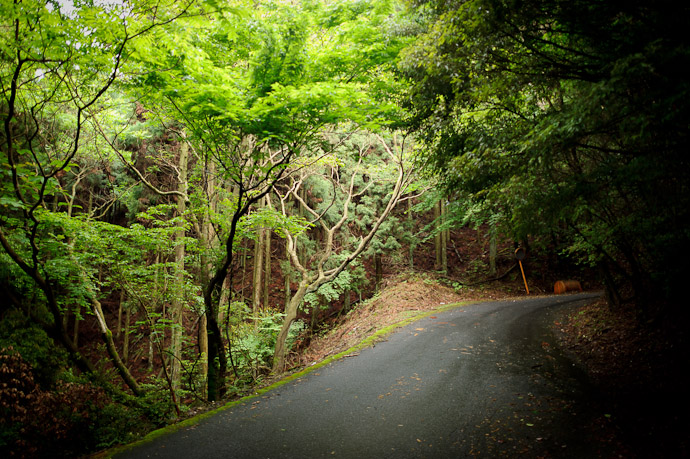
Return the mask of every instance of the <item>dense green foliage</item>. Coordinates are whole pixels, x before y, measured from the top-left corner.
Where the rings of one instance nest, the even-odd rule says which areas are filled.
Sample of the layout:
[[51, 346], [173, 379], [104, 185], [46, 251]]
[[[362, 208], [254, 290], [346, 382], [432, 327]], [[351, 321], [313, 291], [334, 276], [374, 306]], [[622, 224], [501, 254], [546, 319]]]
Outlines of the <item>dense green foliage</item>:
[[[181, 401], [213, 400], [254, 381], [270, 370], [276, 345], [291, 346], [301, 323], [287, 323], [274, 303], [248, 314], [243, 291], [246, 245], [257, 245], [256, 232], [266, 228], [290, 235], [301, 234], [307, 244], [309, 223], [302, 217], [260, 207], [277, 182], [305, 167], [302, 158], [348, 155], [347, 149], [336, 150], [343, 130], [382, 130], [400, 119], [400, 110], [393, 102], [398, 82], [392, 77], [397, 56], [409, 37], [395, 31], [396, 2], [221, 2], [95, 1], [55, 2], [25, 1], [0, 3], [0, 152], [0, 246], [0, 347], [12, 347], [2, 365], [11, 380], [23, 384], [19, 399], [2, 392], [2, 407], [26, 414], [8, 418], [2, 429], [3, 451], [38, 453], [28, 419], [37, 413], [55, 412], [56, 434], [62, 441], [83, 430], [84, 441], [51, 446], [71, 455], [129, 439], [123, 426], [138, 417], [156, 425], [185, 410]], [[82, 391], [93, 403], [75, 408], [74, 415], [55, 409], [60, 401]], [[337, 280], [337, 289], [357, 287], [349, 272]], [[110, 434], [101, 427], [108, 423], [114, 426]], [[84, 419], [94, 419], [87, 430]], [[95, 421], [97, 411], [105, 422]]]
[[[159, 0], [100, 1], [0, 0], [0, 449], [3, 453], [41, 455], [42, 419], [51, 419], [50, 441], [43, 445], [73, 456], [132, 439], [142, 429], [162, 425], [183, 414], [188, 404], [210, 401], [238, 392], [289, 364], [291, 345], [318, 328], [324, 316], [346, 312], [352, 299], [380, 285], [384, 257], [395, 266], [413, 266], [414, 245], [455, 225], [486, 224], [517, 241], [547, 240], [553, 250], [599, 269], [613, 305], [631, 301], [646, 320], [679, 316], [675, 299], [690, 241], [688, 163], [688, 7], [657, 3], [544, 0], [413, 1], [407, 7], [394, 0], [163, 1]], [[410, 179], [421, 169], [409, 161], [420, 145], [432, 176], [415, 185]], [[447, 271], [447, 246], [436, 244], [436, 269]], [[275, 281], [258, 302], [261, 274]], [[398, 201], [413, 198], [417, 206], [392, 212]], [[440, 215], [434, 223], [427, 217], [433, 207]]]
[[675, 294], [685, 275], [682, 266], [690, 244], [688, 188], [688, 66], [690, 55], [687, 36], [688, 8], [669, 2], [620, 2], [540, 0], [470, 0], [457, 2], [417, 1], [419, 17], [428, 24], [426, 33], [407, 52], [402, 68], [413, 84], [407, 102], [414, 111], [410, 124], [427, 143], [434, 168], [449, 190], [474, 203], [470, 212], [483, 221], [498, 216], [518, 241], [541, 233], [560, 241], [560, 249], [601, 270], [613, 304], [631, 298], [647, 318], [682, 312]]

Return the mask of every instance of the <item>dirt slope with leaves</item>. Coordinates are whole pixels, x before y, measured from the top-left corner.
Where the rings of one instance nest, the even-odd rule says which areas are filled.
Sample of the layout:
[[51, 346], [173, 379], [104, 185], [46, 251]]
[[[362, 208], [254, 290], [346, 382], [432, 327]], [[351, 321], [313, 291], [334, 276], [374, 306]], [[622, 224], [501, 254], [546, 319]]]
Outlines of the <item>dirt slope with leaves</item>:
[[294, 352], [291, 359], [296, 366], [307, 366], [339, 353], [359, 343], [375, 332], [425, 311], [433, 310], [444, 305], [469, 300], [472, 296], [458, 294], [453, 289], [440, 285], [436, 282], [413, 275], [400, 277], [388, 288], [370, 300], [352, 310], [333, 328], [323, 334], [312, 339], [308, 347], [302, 353]]

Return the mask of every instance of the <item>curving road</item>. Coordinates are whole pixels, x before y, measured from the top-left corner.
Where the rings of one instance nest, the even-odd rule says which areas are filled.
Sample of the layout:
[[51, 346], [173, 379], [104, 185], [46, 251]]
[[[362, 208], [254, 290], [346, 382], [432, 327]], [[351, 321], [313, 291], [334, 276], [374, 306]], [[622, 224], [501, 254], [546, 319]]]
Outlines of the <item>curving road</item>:
[[386, 341], [364, 350], [357, 356], [337, 361], [291, 383], [203, 420], [199, 424], [133, 447], [116, 457], [131, 458], [161, 457], [210, 458], [422, 458], [519, 456], [526, 457], [600, 457], [609, 455], [596, 440], [596, 429], [604, 415], [593, 399], [584, 377], [557, 349], [550, 326], [567, 307], [580, 305], [597, 296], [592, 293], [475, 304], [460, 307], [420, 320], [393, 333]]

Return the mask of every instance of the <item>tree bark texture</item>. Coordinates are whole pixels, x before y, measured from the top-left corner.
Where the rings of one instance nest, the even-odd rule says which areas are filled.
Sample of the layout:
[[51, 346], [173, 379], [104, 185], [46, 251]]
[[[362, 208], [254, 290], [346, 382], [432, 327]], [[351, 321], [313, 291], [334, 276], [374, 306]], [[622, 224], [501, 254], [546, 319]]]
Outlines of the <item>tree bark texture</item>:
[[262, 287], [263, 286], [262, 282], [264, 267], [263, 259], [264, 251], [263, 244], [265, 240], [264, 235], [265, 229], [260, 227], [257, 231], [254, 249], [253, 271], [252, 294], [252, 305], [254, 329], [256, 333], [258, 328], [259, 312], [261, 309]]
[[176, 225], [178, 229], [175, 234], [175, 246], [174, 253], [176, 269], [175, 274], [175, 284], [173, 288], [174, 293], [170, 311], [172, 321], [171, 342], [170, 350], [171, 354], [171, 378], [173, 390], [179, 390], [181, 381], [181, 370], [183, 329], [184, 292], [185, 274], [185, 246], [184, 242], [185, 234], [185, 224], [182, 219], [186, 210], [186, 202], [187, 186], [188, 144], [182, 139], [179, 150], [178, 176], [178, 189], [183, 196], [177, 195], [177, 216], [179, 220]]

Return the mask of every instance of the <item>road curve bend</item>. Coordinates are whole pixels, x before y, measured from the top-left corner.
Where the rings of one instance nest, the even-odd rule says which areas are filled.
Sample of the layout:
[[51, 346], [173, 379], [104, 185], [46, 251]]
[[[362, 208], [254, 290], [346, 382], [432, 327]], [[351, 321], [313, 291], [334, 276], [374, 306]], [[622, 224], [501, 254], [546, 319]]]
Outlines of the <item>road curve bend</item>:
[[374, 347], [363, 350], [357, 356], [336, 361], [290, 383], [202, 420], [197, 424], [130, 447], [115, 456], [121, 458], [179, 457], [192, 458], [424, 458], [517, 456], [528, 457], [600, 457], [608, 455], [596, 437], [596, 427], [604, 415], [582, 372], [559, 351], [551, 326], [566, 309], [584, 304], [599, 295], [577, 294], [481, 303], [462, 306], [430, 316], [399, 329]]

